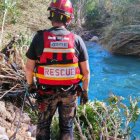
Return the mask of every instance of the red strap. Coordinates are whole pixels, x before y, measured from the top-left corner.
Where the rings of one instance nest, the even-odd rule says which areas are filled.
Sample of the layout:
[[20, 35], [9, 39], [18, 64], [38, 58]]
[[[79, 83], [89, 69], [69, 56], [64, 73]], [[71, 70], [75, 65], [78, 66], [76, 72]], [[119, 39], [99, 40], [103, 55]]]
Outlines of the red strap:
[[58, 61], [62, 61], [62, 53], [58, 53], [57, 55], [57, 59]]

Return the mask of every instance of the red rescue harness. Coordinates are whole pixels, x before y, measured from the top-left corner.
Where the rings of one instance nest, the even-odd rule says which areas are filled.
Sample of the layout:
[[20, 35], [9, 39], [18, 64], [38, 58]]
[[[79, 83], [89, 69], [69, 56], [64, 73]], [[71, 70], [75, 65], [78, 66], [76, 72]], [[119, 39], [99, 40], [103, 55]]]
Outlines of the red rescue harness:
[[82, 78], [82, 76], [80, 73], [80, 69], [78, 63], [78, 59], [75, 54], [74, 43], [74, 34], [72, 33], [63, 36], [61, 35], [59, 36], [47, 31], [45, 32], [44, 33], [44, 49], [42, 55], [40, 56], [40, 60], [39, 64], [37, 68], [37, 73], [35, 73], [35, 76], [39, 78], [38, 79], [39, 84], [52, 85], [69, 85], [76, 84], [80, 82]]

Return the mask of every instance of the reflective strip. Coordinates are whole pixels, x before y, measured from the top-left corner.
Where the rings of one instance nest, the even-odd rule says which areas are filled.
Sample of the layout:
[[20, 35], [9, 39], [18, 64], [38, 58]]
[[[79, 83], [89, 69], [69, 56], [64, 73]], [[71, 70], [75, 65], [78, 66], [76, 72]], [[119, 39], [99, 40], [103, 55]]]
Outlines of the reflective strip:
[[70, 79], [74, 79], [72, 78], [76, 79], [75, 78], [78, 73], [76, 74], [77, 69], [78, 67], [78, 63], [74, 63], [76, 64], [59, 64], [44, 66], [40, 66], [38, 67], [39, 71], [43, 71], [40, 73], [40, 72], [37, 74], [41, 74], [45, 76], [43, 77], [51, 78], [53, 79], [54, 77], [54, 79], [59, 77], [60, 79], [64, 79], [62, 78], [67, 79], [65, 78]]
[[[51, 40], [56, 40], [56, 37], [48, 36], [48, 39]], [[69, 42], [69, 38], [67, 37], [65, 37], [61, 40], [68, 40]]]
[[[78, 67], [78, 63], [74, 63], [76, 64], [59, 64], [49, 65], [49, 67]], [[45, 67], [43, 66], [38, 66], [41, 67]]]
[[72, 49], [54, 49], [48, 48], [44, 48], [43, 52], [47, 52], [56, 53], [71, 53], [69, 52], [74, 53], [75, 53], [75, 51], [72, 47]]
[[48, 77], [50, 78], [43, 76], [45, 75], [41, 74], [34, 73], [34, 76], [41, 79], [50, 80], [67, 80], [78, 79], [82, 79], [83, 76], [80, 74], [76, 74], [76, 76], [72, 78], [68, 78], [66, 77], [67, 78], [62, 77], [64, 78], [57, 77], [59, 78], [54, 77], [56, 78], [53, 77], [53, 78]]
[[51, 40], [56, 40], [56, 37], [54, 37], [48, 36], [48, 39]]
[[65, 40], [69, 40], [70, 39], [66, 37], [62, 38]]

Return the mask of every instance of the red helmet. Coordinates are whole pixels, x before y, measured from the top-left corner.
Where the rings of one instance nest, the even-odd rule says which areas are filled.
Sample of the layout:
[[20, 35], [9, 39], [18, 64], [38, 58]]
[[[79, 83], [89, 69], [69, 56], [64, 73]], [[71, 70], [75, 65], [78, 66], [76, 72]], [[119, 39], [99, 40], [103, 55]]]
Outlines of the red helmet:
[[74, 12], [72, 4], [70, 0], [52, 0], [52, 1], [48, 9], [48, 10], [53, 11], [57, 13], [59, 13], [67, 17], [69, 21], [70, 20], [73, 18], [74, 18], [73, 12]]

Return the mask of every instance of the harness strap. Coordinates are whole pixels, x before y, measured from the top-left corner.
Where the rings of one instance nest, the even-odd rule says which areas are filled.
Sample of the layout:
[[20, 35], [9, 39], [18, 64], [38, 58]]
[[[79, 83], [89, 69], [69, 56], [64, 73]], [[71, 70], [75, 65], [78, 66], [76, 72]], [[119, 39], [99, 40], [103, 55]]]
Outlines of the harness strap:
[[73, 85], [72, 85], [66, 89], [62, 88], [61, 87], [62, 91], [66, 92], [73, 88], [75, 86]]
[[[57, 59], [47, 59], [47, 65], [61, 64], [73, 63], [72, 62], [72, 60], [60, 61], [55, 60]], [[36, 66], [46, 66], [46, 63], [36, 63]]]
[[58, 93], [59, 92], [61, 94], [65, 93], [68, 94], [68, 92], [75, 91], [77, 88], [78, 84], [74, 85], [68, 86], [55, 86], [43, 85], [39, 85], [38, 89], [38, 93], [43, 96], [44, 95], [54, 95]]

